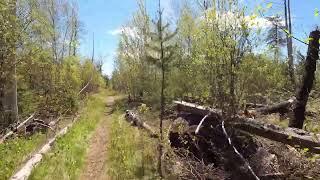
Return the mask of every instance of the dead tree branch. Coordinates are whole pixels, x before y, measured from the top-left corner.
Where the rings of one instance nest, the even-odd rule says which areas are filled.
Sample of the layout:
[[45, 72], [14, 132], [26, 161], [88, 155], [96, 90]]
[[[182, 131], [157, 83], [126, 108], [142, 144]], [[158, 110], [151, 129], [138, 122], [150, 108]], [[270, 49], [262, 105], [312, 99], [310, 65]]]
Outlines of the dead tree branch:
[[22, 128], [23, 126], [34, 118], [35, 114], [34, 112], [33, 114], [24, 121], [18, 125], [18, 126], [13, 129], [15, 130], [12, 130], [5, 135], [0, 139], [0, 144], [1, 144], [7, 139], [12, 136], [15, 132]]

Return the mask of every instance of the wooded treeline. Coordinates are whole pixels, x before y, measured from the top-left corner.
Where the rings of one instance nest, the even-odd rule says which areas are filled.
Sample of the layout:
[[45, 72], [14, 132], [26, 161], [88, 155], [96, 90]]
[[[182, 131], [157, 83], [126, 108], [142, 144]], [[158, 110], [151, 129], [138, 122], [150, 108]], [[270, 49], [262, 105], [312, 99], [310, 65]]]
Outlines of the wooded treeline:
[[1, 0], [0, 5], [0, 101], [0, 125], [1, 129], [15, 122], [20, 118], [35, 112], [45, 118], [63, 113], [76, 111], [79, 99], [78, 92], [90, 81], [89, 85], [85, 92], [95, 90], [100, 86], [104, 84], [100, 69], [96, 63], [90, 58], [81, 58], [78, 51], [81, 35], [83, 32], [83, 26], [79, 19], [78, 8], [76, 1], [62, 0]]
[[[270, 17], [258, 17], [260, 11], [268, 11], [268, 5], [262, 5], [250, 13], [237, 1], [223, 0], [217, 1], [208, 0], [204, 1], [190, 1], [182, 3], [177, 11], [177, 22], [172, 22], [168, 27], [166, 22], [168, 19], [163, 18], [162, 26], [167, 28], [164, 34], [176, 34], [167, 38], [165, 44], [173, 47], [164, 48], [164, 54], [170, 55], [166, 68], [165, 93], [166, 101], [187, 97], [192, 97], [210, 105], [217, 106], [227, 112], [234, 112], [247, 102], [269, 104], [285, 100], [294, 95], [295, 87], [293, 83], [301, 78], [304, 58], [297, 50], [293, 51], [293, 55], [295, 63], [293, 73], [291, 62], [286, 54], [287, 50], [284, 46], [292, 37], [290, 33], [286, 39], [286, 27], [284, 23], [284, 14]], [[159, 41], [154, 36], [154, 31], [158, 29], [158, 12], [154, 21], [154, 14], [148, 14], [142, 1], [138, 4], [140, 5], [131, 22], [124, 26], [119, 45], [115, 62], [115, 70], [112, 77], [113, 87], [129, 94], [132, 99], [143, 98], [143, 101], [150, 105], [159, 105], [161, 86], [161, 69], [149, 55], [152, 54], [160, 56], [154, 48], [150, 48], [150, 44], [155, 44]], [[261, 28], [258, 21], [262, 19], [269, 25]], [[174, 54], [170, 53], [174, 47]], [[318, 73], [315, 79], [319, 79]], [[294, 75], [294, 81], [290, 78]]]

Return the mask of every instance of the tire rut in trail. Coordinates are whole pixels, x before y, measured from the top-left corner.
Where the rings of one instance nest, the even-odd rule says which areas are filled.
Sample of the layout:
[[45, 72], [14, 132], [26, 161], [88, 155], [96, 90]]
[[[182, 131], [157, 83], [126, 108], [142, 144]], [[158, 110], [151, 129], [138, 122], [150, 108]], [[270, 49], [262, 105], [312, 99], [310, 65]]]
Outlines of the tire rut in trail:
[[96, 130], [91, 138], [89, 148], [87, 153], [84, 167], [82, 172], [80, 176], [80, 180], [106, 180], [110, 179], [107, 175], [106, 171], [107, 169], [107, 163], [106, 165], [107, 157], [107, 147], [109, 139], [109, 133], [110, 121], [112, 112], [111, 111], [111, 107], [114, 103], [115, 97], [108, 97], [106, 101], [106, 113], [97, 126]]

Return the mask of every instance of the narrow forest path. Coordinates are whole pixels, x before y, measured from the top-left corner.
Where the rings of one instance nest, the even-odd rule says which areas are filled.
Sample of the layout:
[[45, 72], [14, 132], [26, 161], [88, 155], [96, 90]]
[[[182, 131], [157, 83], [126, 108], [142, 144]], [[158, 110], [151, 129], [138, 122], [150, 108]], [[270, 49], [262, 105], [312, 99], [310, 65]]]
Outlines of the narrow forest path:
[[108, 180], [109, 178], [107, 174], [107, 159], [109, 136], [111, 121], [112, 109], [112, 105], [114, 104], [116, 97], [112, 96], [110, 96], [106, 98], [106, 111], [105, 115], [100, 121], [90, 141], [89, 149], [85, 158], [86, 158], [84, 168], [80, 177], [81, 180], [97, 180], [99, 179], [104, 180]]

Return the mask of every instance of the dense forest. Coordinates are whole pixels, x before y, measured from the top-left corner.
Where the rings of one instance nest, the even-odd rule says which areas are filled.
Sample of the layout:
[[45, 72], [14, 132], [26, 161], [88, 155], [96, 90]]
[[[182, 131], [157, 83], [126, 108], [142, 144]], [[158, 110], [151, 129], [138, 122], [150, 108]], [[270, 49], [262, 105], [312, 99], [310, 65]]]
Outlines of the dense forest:
[[90, 87], [85, 91], [91, 91], [104, 84], [99, 65], [94, 61], [94, 57], [90, 58], [82, 58], [78, 52], [79, 42], [82, 32], [82, 25], [78, 18], [78, 8], [76, 3], [71, 1], [41, 0], [24, 0], [18, 1], [6, 0], [0, 2], [1, 19], [0, 23], [1, 49], [1, 80], [0, 97], [1, 95], [0, 112], [0, 125], [1, 129], [34, 112], [46, 116], [56, 116], [69, 109], [70, 112], [76, 111], [79, 97], [77, 93], [91, 80]]
[[[253, 3], [241, 0], [172, 0], [170, 10], [166, 0], [151, 1], [137, 0], [134, 13], [127, 16], [127, 20], [117, 32], [116, 51], [113, 60], [113, 69], [109, 76], [104, 73], [104, 59], [96, 58], [95, 40], [104, 41], [102, 37], [95, 38], [95, 32], [89, 42], [85, 42], [86, 26], [81, 17], [80, 5], [85, 6], [81, 0], [1, 0], [0, 8], [0, 180], [45, 179], [202, 179], [319, 179], [320, 156], [319, 89], [320, 75], [317, 69], [319, 54], [320, 32], [318, 25], [306, 32], [300, 32], [294, 28], [296, 9], [292, 8], [292, 0], [283, 0], [275, 2], [264, 1]], [[315, 8], [306, 13], [317, 19], [320, 11]], [[85, 55], [81, 47], [92, 47], [91, 55]], [[87, 5], [97, 3], [95, 8], [102, 2], [86, 1]], [[307, 34], [309, 38], [301, 38], [302, 33]], [[110, 1], [110, 6], [118, 4]], [[103, 18], [99, 23], [106, 23]]]

